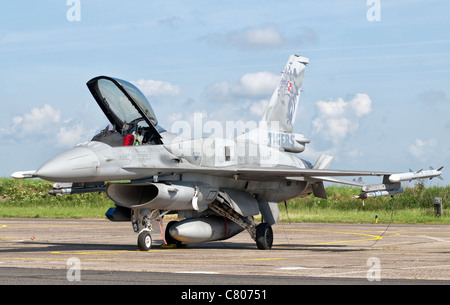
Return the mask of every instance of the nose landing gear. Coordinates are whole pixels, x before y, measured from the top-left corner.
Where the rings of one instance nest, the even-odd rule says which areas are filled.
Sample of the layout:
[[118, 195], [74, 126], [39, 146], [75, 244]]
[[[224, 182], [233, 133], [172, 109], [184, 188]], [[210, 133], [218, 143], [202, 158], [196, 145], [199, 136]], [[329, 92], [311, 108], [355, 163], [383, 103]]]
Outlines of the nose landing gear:
[[165, 211], [145, 209], [135, 210], [133, 208], [131, 215], [131, 220], [133, 229], [138, 235], [137, 243], [139, 250], [144, 251], [149, 251], [152, 246], [152, 238], [150, 233], [153, 231], [152, 226], [152, 221], [161, 221], [164, 215], [170, 211]]

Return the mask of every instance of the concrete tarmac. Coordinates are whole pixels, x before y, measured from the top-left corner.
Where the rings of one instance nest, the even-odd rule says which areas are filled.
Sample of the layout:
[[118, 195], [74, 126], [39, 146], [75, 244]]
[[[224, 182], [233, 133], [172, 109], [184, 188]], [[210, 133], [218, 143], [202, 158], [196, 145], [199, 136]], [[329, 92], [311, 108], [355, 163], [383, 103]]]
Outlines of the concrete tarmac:
[[[128, 272], [129, 277], [117, 276], [117, 283], [128, 283], [159, 284], [254, 284], [257, 278], [263, 284], [291, 284], [316, 283], [320, 279], [324, 279], [324, 283], [418, 283], [437, 283], [450, 284], [450, 226], [434, 225], [391, 225], [386, 232], [387, 224], [365, 224], [279, 223], [274, 226], [274, 247], [270, 250], [258, 250], [253, 240], [244, 232], [226, 241], [197, 244], [191, 244], [184, 248], [162, 248], [163, 240], [157, 225], [153, 234], [153, 248], [147, 252], [138, 251], [136, 243], [137, 237], [128, 222], [114, 223], [104, 220], [6, 219], [0, 219], [0, 284], [32, 283], [49, 284], [69, 282], [70, 277], [80, 275], [81, 279], [95, 278], [102, 284], [102, 275], [112, 280], [114, 272]], [[30, 276], [30, 270], [45, 276]], [[139, 280], [136, 274], [148, 279], [153, 280]], [[144, 276], [157, 273], [161, 276]]]

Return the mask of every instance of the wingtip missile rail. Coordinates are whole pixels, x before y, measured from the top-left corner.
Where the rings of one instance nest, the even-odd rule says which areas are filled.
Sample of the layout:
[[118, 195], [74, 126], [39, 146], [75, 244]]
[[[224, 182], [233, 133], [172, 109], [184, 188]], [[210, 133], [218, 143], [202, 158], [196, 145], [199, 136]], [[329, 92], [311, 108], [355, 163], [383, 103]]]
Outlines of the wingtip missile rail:
[[404, 193], [404, 189], [400, 187], [400, 181], [410, 181], [418, 179], [424, 179], [428, 178], [431, 179], [436, 177], [442, 180], [442, 177], [441, 177], [443, 166], [442, 166], [436, 170], [430, 166], [430, 170], [420, 170], [416, 172], [412, 171], [405, 173], [392, 174], [384, 178], [388, 178], [389, 182], [383, 182], [386, 184], [366, 186], [362, 188], [363, 193], [354, 196], [353, 199], [361, 199], [364, 201], [365, 199], [372, 198], [390, 196], [392, 197], [399, 194]]
[[441, 173], [442, 175], [441, 169], [442, 171], [443, 166], [442, 166], [436, 170], [431, 167], [430, 166], [430, 170], [420, 170], [416, 172], [409, 172], [405, 173], [393, 174], [389, 176], [389, 181], [393, 183], [403, 181], [409, 181], [417, 179], [423, 179], [427, 178], [431, 179], [435, 177], [436, 177], [442, 180]]

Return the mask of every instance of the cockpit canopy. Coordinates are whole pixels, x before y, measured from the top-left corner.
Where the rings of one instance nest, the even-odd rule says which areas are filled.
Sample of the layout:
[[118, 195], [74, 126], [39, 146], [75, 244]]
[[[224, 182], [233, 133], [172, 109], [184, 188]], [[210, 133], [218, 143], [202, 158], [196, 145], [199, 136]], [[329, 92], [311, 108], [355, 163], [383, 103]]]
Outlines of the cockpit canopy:
[[155, 144], [161, 144], [161, 136], [158, 131], [160, 128], [155, 114], [149, 102], [140, 90], [132, 84], [126, 81], [115, 78], [104, 76], [100, 76], [90, 80], [87, 84], [90, 91], [102, 110], [116, 130], [123, 135], [138, 131], [146, 135], [146, 143], [151, 142]]

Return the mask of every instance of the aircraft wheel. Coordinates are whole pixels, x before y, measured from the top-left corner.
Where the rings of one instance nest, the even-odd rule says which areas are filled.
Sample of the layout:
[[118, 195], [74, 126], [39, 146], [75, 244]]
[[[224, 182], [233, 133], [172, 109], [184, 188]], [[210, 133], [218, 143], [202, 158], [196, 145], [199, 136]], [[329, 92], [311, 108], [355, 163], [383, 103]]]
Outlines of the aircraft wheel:
[[256, 228], [256, 242], [258, 249], [265, 250], [271, 249], [272, 248], [273, 240], [273, 231], [270, 225], [266, 223], [260, 223]]
[[141, 251], [147, 251], [151, 249], [152, 244], [152, 240], [151, 235], [149, 231], [143, 231], [139, 234], [138, 239], [138, 246]]

